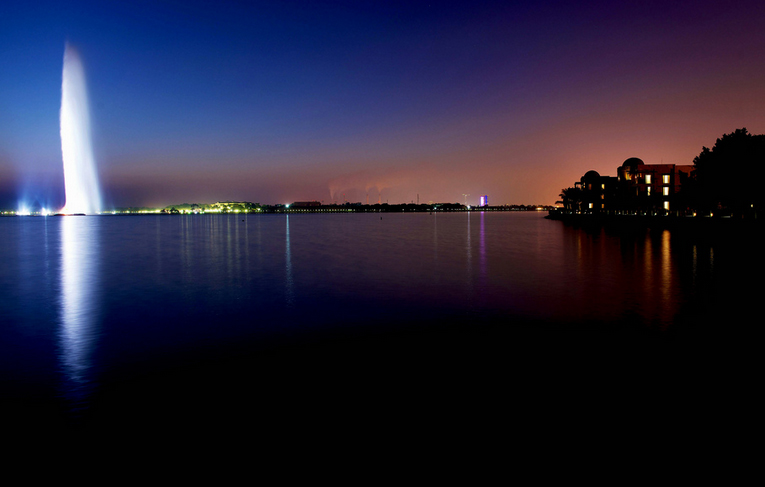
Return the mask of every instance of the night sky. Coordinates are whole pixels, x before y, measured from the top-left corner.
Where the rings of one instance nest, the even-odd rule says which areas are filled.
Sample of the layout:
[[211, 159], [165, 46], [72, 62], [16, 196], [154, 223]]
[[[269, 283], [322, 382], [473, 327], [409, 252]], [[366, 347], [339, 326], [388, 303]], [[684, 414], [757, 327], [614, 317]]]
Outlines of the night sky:
[[492, 204], [551, 204], [588, 169], [612, 176], [625, 159], [636, 156], [648, 163], [692, 164], [693, 157], [723, 134], [745, 126], [753, 134], [765, 133], [765, 2], [686, 1], [554, 2], [299, 1], [230, 3], [222, 7], [215, 1], [38, 2], [7, 0], [0, 5], [0, 207], [15, 208], [20, 198], [50, 207], [64, 204], [59, 117], [64, 43], [77, 47], [86, 66], [95, 149], [106, 207], [244, 200], [269, 204], [306, 200], [368, 202], [441, 202], [476, 202], [487, 193]]

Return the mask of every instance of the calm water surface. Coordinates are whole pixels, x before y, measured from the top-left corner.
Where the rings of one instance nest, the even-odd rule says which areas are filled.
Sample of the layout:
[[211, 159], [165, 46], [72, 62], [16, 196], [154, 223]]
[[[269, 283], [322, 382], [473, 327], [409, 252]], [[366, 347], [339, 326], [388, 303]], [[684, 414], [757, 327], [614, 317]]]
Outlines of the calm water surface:
[[580, 229], [544, 219], [542, 213], [471, 213], [447, 214], [329, 214], [18, 218], [0, 218], [3, 251], [0, 255], [0, 376], [5, 401], [36, 399], [63, 401], [71, 412], [88, 409], [93, 394], [109, 384], [179, 364], [251, 350], [277, 339], [286, 344], [329, 331], [337, 335], [403, 329], [518, 327], [560, 330], [648, 330], [659, 335], [685, 332], [721, 319], [742, 322], [751, 310], [752, 289], [740, 284], [762, 268], [762, 260], [741, 258], [757, 246], [745, 241], [713, 241], [668, 230], [639, 229], [614, 232], [603, 229]]

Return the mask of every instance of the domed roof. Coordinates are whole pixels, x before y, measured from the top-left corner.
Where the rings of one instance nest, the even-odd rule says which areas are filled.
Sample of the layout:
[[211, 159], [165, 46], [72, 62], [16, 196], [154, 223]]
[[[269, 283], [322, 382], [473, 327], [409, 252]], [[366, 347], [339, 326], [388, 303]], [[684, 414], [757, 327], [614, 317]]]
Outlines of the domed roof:
[[634, 169], [635, 168], [639, 165], [644, 165], [644, 162], [640, 159], [636, 157], [631, 157], [624, 161], [624, 162], [621, 167], [630, 167]]
[[598, 179], [600, 178], [600, 174], [593, 170], [591, 170], [586, 173], [585, 174], [582, 179], [585, 180]]

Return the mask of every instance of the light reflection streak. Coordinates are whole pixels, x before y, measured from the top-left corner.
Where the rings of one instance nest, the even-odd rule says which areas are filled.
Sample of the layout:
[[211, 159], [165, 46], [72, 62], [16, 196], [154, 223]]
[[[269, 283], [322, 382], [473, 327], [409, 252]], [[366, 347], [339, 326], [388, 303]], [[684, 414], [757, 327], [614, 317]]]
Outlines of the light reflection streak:
[[231, 282], [235, 273], [235, 268], [234, 253], [236, 249], [235, 235], [237, 226], [232, 228], [232, 217], [236, 223], [237, 218], [229, 214], [226, 218], [225, 237], [225, 245], [224, 250], [226, 261], [226, 278], [228, 282]]
[[467, 258], [467, 287], [472, 296], [473, 287], [472, 272], [472, 256], [471, 237], [470, 218], [472, 212], [468, 211], [467, 214], [467, 238], [466, 242]]
[[194, 262], [193, 235], [192, 226], [194, 218], [184, 215], [179, 218], [180, 226], [181, 239], [180, 248], [180, 254], [183, 262], [184, 278], [187, 282], [191, 281], [193, 279], [192, 270], [192, 263]]
[[677, 299], [676, 266], [672, 252], [671, 232], [664, 229], [658, 237], [646, 232], [643, 248], [636, 247], [635, 252], [643, 252], [641, 257], [643, 278], [642, 291], [643, 298], [639, 300], [641, 311], [648, 323], [653, 323], [663, 330], [671, 324], [675, 316]]
[[244, 220], [245, 225], [244, 228], [244, 259], [245, 263], [244, 267], [245, 275], [245, 279], [248, 283], [251, 278], [250, 265], [250, 244], [249, 227], [250, 219], [248, 214], [246, 214]]
[[61, 309], [60, 358], [63, 377], [63, 394], [74, 412], [86, 408], [88, 398], [93, 388], [93, 366], [92, 355], [98, 333], [95, 326], [99, 309], [96, 293], [98, 288], [98, 259], [99, 249], [97, 240], [99, 225], [99, 217], [61, 217], [61, 292], [60, 305]]
[[487, 282], [487, 274], [486, 251], [485, 222], [484, 220], [485, 212], [482, 211], [480, 214], [480, 229], [479, 252], [479, 260], [481, 283], [482, 288], [486, 289], [488, 285]]
[[653, 284], [654, 276], [654, 258], [651, 237], [650, 233], [647, 232], [645, 236], [643, 248], [643, 263], [644, 267], [643, 282], [643, 288], [645, 291], [647, 298], [651, 300], [651, 302], [655, 302], [654, 288]]
[[289, 215], [286, 215], [285, 249], [285, 270], [286, 274], [285, 285], [286, 301], [289, 308], [294, 307], [294, 287], [292, 267], [291, 257], [290, 234]]
[[673, 303], [676, 298], [673, 294], [674, 287], [673, 286], [673, 266], [670, 241], [671, 234], [669, 230], [664, 230], [661, 235], [660, 272], [659, 270], [660, 288], [660, 294], [657, 299], [658, 300], [659, 316], [662, 329], [666, 329], [669, 325], [673, 317]]
[[438, 222], [437, 211], [431, 215], [433, 215], [433, 253], [434, 261], [437, 262], [438, 260]]

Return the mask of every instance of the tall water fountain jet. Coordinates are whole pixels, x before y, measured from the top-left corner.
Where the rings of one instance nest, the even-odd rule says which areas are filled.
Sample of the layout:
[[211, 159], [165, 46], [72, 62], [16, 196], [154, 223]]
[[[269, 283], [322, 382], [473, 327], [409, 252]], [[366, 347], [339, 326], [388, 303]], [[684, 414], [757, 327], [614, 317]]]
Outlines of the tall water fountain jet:
[[60, 127], [64, 173], [66, 200], [65, 207], [59, 212], [65, 214], [89, 214], [98, 213], [101, 209], [101, 196], [91, 142], [89, 109], [84, 71], [78, 51], [66, 43], [64, 57], [62, 83], [62, 99], [60, 115]]

